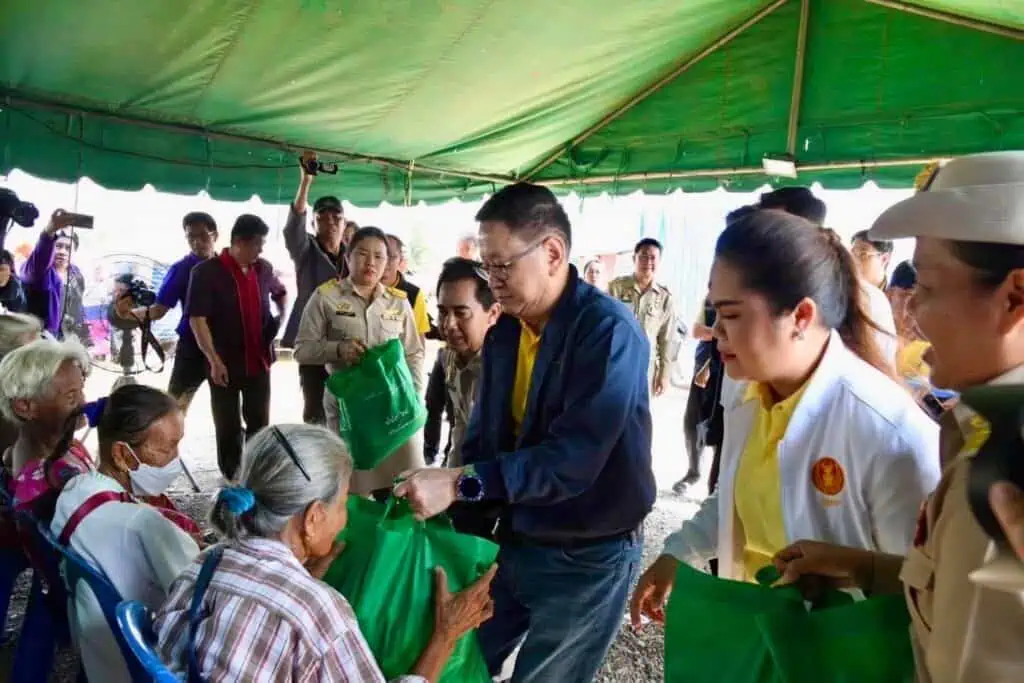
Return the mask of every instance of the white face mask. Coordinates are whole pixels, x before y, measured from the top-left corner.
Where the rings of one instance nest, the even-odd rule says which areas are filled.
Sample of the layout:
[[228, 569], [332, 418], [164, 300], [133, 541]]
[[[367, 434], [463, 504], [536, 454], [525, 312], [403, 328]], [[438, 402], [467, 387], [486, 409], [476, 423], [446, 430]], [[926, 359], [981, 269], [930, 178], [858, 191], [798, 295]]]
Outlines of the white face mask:
[[183, 472], [178, 456], [162, 467], [153, 466], [142, 462], [137, 456], [131, 446], [125, 443], [125, 446], [138, 463], [138, 468], [128, 473], [134, 492], [144, 495], [153, 496], [161, 495], [177, 478]]

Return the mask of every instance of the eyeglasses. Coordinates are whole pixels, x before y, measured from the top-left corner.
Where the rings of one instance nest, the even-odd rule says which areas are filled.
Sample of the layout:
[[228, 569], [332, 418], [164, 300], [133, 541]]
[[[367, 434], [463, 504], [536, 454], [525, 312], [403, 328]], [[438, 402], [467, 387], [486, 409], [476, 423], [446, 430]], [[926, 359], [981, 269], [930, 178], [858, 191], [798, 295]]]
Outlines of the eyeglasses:
[[299, 459], [298, 458], [294, 450], [283, 434], [277, 426], [273, 426], [272, 431], [279, 443], [289, 456], [306, 479], [307, 481], [311, 482], [311, 478]]
[[513, 256], [506, 262], [498, 264], [493, 264], [481, 263], [477, 270], [478, 275], [485, 280], [490, 281], [496, 280], [503, 281], [507, 280], [513, 267], [518, 262], [530, 254], [542, 245], [547, 236], [538, 240], [522, 252]]

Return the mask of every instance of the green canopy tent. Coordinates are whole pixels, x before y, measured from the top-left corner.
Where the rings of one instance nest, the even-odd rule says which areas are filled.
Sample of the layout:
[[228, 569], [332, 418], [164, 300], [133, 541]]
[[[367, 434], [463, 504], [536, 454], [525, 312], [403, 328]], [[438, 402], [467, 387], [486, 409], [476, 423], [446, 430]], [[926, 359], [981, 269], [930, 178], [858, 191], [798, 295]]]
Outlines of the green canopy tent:
[[308, 147], [341, 164], [341, 173], [318, 180], [317, 192], [332, 191], [358, 204], [479, 197], [503, 183], [526, 178], [566, 192], [704, 190], [720, 186], [747, 190], [773, 180], [761, 167], [765, 155], [795, 160], [799, 183], [818, 181], [831, 188], [857, 187], [870, 178], [884, 186], [907, 186], [925, 161], [978, 151], [1024, 147], [1024, 2], [1018, 0], [573, 0], [238, 0], [3, 0], [0, 14], [0, 173], [16, 167], [42, 177], [70, 181], [86, 175], [108, 188], [137, 189], [149, 182], [160, 190], [189, 193], [205, 190], [215, 198], [287, 201], [295, 184], [297, 151]]

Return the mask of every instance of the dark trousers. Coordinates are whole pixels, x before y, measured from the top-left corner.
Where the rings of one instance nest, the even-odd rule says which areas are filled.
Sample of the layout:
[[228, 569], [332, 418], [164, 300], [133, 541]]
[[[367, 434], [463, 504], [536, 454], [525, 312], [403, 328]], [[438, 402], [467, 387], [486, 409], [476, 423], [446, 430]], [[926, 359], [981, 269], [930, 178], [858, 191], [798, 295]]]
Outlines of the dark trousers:
[[[215, 427], [218, 465], [226, 480], [233, 480], [237, 473], [245, 438], [250, 438], [269, 424], [270, 398], [270, 376], [268, 372], [259, 375], [231, 382], [226, 388], [210, 383], [211, 407]], [[244, 433], [242, 423], [243, 417], [245, 422]]]
[[688, 468], [684, 480], [690, 483], [695, 483], [700, 478], [700, 466], [702, 451], [702, 445], [698, 443], [698, 425], [701, 419], [701, 409], [706, 389], [691, 384], [684, 413], [684, 436], [688, 459]]
[[303, 421], [307, 424], [326, 425], [326, 418], [323, 405], [325, 385], [328, 375], [326, 368], [322, 365], [299, 365], [299, 372], [300, 385], [303, 396], [304, 405], [303, 410]]
[[207, 379], [207, 365], [204, 357], [200, 354], [186, 354], [179, 351], [175, 357], [167, 392], [177, 400], [183, 411], [187, 409], [194, 395]]
[[512, 680], [533, 683], [591, 683], [621, 626], [629, 594], [636, 581], [641, 561], [641, 539], [632, 538], [606, 541], [573, 548], [552, 547], [518, 543], [503, 543], [498, 556], [498, 571], [491, 587], [495, 615], [478, 629], [477, 638], [492, 676], [496, 675], [509, 655], [522, 642]]

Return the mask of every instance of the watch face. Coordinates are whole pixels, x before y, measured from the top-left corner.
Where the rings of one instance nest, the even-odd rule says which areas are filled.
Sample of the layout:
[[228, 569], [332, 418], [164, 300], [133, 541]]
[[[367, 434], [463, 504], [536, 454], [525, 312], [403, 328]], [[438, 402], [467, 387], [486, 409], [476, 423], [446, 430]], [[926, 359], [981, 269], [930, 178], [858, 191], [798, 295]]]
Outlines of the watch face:
[[458, 487], [460, 497], [466, 500], [478, 500], [482, 495], [482, 483], [478, 477], [472, 476], [464, 476], [459, 479]]

